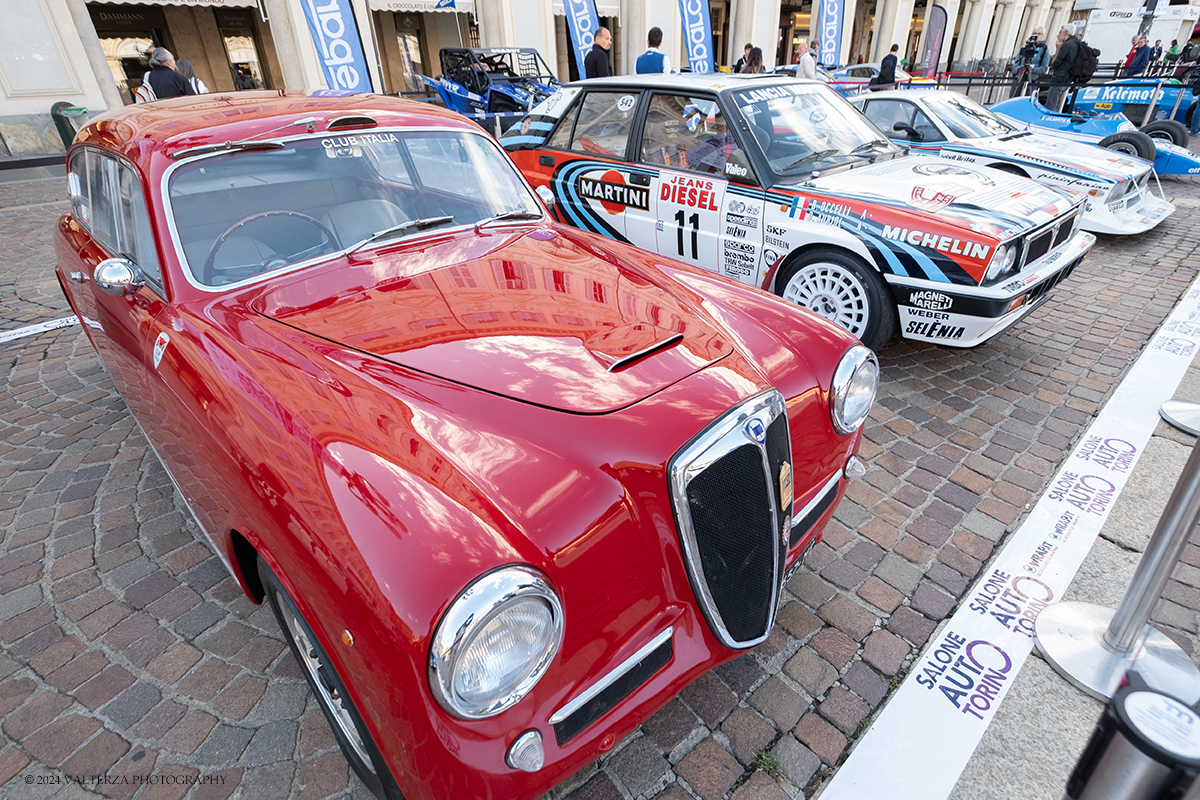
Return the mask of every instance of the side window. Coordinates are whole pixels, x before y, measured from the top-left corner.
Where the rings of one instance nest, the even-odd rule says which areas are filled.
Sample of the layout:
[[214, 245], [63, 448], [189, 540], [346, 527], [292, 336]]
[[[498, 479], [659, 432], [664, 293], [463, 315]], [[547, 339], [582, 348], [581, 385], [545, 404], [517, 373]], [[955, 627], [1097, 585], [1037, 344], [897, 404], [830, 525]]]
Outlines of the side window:
[[118, 191], [117, 213], [119, 224], [120, 251], [133, 260], [150, 281], [158, 286], [162, 286], [162, 277], [153, 233], [141, 185], [135, 172], [130, 166], [120, 163], [116, 165], [118, 176]]
[[571, 149], [615, 158], [624, 161], [628, 137], [637, 104], [637, 94], [617, 92], [588, 92], [583, 99], [575, 126]]
[[944, 138], [936, 125], [931, 118], [922, 111], [917, 108], [913, 122], [913, 126], [921, 136], [919, 141], [928, 142], [942, 141]]
[[576, 119], [581, 104], [576, 104], [573, 108], [569, 109], [564, 113], [546, 146], [565, 150], [570, 149], [570, 142]]
[[90, 230], [91, 226], [91, 218], [90, 203], [88, 191], [87, 154], [86, 149], [80, 149], [75, 151], [70, 160], [68, 176], [68, 192], [72, 208], [72, 213], [76, 220], [80, 222], [84, 228]]
[[894, 126], [900, 124], [911, 127], [915, 107], [909, 102], [897, 100], [871, 100], [866, 103], [864, 111], [865, 116], [888, 137], [897, 140], [909, 141], [909, 136], [904, 130], [896, 130]]
[[745, 182], [755, 182], [746, 154], [740, 149], [716, 101], [711, 98], [690, 98], [685, 96], [656, 94], [652, 97], [647, 113], [641, 144], [641, 161], [682, 168], [709, 174], [726, 174], [731, 178]]
[[90, 230], [94, 239], [112, 255], [120, 252], [117, 241], [114, 200], [117, 195], [115, 162], [111, 159], [89, 148], [86, 152], [87, 164], [87, 180], [91, 214]]

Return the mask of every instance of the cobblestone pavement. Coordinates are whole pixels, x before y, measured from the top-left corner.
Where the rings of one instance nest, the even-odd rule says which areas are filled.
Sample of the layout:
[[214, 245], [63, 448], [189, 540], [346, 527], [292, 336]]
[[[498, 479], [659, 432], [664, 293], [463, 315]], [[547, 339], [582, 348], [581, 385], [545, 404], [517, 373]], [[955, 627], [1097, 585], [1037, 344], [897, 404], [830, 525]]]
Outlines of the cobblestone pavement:
[[[869, 473], [853, 484], [825, 538], [789, 585], [776, 630], [758, 649], [702, 677], [609, 754], [550, 794], [571, 800], [626, 798], [767, 800], [814, 795], [836, 768], [938, 624], [1000, 545], [1197, 272], [1200, 230], [1191, 223], [1200, 204], [1200, 183], [1163, 181], [1180, 211], [1156, 230], [1142, 237], [1102, 238], [1092, 255], [1037, 313], [989, 347], [960, 351], [894, 341], [881, 355], [885, 380], [862, 447]], [[202, 539], [78, 326], [0, 344], [0, 798], [368, 797], [347, 767], [268, 610], [249, 603]], [[64, 207], [61, 179], [0, 184], [1, 331], [68, 313], [52, 274], [51, 228]], [[1200, 547], [1191, 547], [1157, 614], [1169, 632], [1193, 653], [1200, 596]], [[209, 783], [38, 784], [38, 780], [96, 775], [207, 778]]]

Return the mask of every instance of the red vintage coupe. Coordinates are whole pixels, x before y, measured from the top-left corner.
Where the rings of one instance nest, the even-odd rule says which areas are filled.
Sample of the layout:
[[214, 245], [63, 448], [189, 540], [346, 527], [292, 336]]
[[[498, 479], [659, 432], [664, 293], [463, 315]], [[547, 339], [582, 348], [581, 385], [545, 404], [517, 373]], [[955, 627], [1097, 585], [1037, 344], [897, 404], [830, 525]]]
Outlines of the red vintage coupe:
[[215, 551], [254, 601], [268, 601], [355, 771], [379, 796], [418, 799], [535, 797], [597, 757], [703, 672], [764, 640], [771, 630], [784, 583], [820, 534], [859, 463], [855, 455], [879, 375], [875, 357], [844, 330], [779, 299], [669, 259], [554, 222], [495, 140], [456, 114], [379, 96], [323, 97], [244, 91], [138, 105], [99, 118], [80, 133], [68, 154], [72, 210], [56, 228], [57, 275], [91, 342]]

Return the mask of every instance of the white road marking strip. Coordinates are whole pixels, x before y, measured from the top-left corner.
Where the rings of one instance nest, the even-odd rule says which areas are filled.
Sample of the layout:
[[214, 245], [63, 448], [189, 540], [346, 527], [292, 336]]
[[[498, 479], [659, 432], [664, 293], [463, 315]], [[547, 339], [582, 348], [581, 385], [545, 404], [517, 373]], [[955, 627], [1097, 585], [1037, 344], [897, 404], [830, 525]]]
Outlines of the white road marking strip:
[[948, 797], [1033, 646], [1033, 620], [1044, 605], [1059, 600], [1089, 551], [1158, 422], [1158, 407], [1174, 394], [1200, 344], [1200, 280], [1199, 276], [1160, 328], [992, 566], [978, 580], [939, 635], [925, 649], [904, 682], [822, 794], [822, 800], [929, 800]]
[[8, 331], [0, 332], [0, 344], [17, 339], [42, 333], [47, 331], [79, 324], [79, 319], [75, 316], [69, 316], [60, 319], [39, 323]]

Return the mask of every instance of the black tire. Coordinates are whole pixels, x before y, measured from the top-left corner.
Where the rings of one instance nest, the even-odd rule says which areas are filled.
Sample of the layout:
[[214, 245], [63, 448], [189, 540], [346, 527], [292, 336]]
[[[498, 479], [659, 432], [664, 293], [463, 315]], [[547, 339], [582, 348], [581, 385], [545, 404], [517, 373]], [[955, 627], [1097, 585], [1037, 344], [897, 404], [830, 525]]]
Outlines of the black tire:
[[1156, 155], [1156, 150], [1153, 140], [1147, 135], [1139, 131], [1126, 131], [1112, 134], [1098, 142], [1099, 146], [1104, 147], [1141, 158], [1148, 161], [1153, 161]]
[[1139, 130], [1153, 139], [1158, 139], [1168, 141], [1180, 147], [1187, 147], [1190, 137], [1188, 129], [1184, 124], [1176, 120], [1169, 120], [1165, 119], [1151, 122]]
[[[300, 666], [349, 764], [368, 789], [381, 800], [403, 800], [403, 796], [341, 678], [333, 667], [324, 649], [285, 588], [263, 559], [258, 557], [258, 570], [264, 592], [292, 652]], [[298, 637], [306, 640], [302, 645]]]
[[877, 271], [852, 254], [831, 248], [821, 248], [808, 251], [789, 260], [783, 267], [776, 280], [776, 293], [784, 299], [806, 308], [848, 330], [874, 352], [884, 347], [897, 328], [897, 311], [886, 284]]

